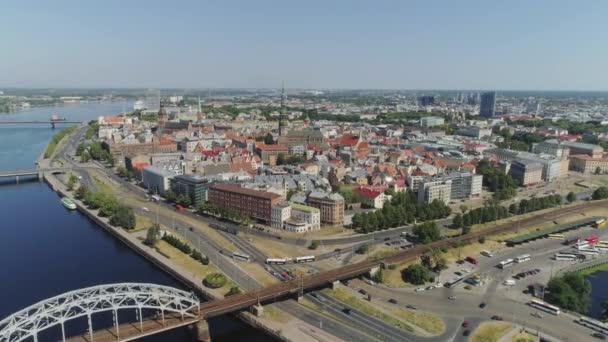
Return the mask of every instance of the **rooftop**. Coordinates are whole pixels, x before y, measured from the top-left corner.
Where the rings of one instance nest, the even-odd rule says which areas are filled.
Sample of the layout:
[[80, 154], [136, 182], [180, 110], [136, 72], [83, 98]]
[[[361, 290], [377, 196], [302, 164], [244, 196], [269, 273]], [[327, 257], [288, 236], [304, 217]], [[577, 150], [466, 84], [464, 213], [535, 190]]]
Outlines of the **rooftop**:
[[305, 212], [310, 213], [319, 213], [320, 211], [319, 209], [312, 207], [296, 203], [293, 203], [291, 204], [292, 210], [296, 210]]
[[240, 187], [240, 186], [232, 184], [215, 184], [211, 186], [211, 189], [216, 189], [222, 191], [231, 192], [253, 197], [268, 199], [272, 200], [281, 197], [280, 195], [273, 193], [254, 190]]

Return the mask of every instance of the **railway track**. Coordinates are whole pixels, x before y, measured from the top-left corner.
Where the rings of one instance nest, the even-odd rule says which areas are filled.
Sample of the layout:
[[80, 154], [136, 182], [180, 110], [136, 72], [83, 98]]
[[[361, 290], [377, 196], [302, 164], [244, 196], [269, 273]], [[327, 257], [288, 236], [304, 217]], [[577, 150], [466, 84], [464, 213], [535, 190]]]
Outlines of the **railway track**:
[[308, 276], [303, 279], [296, 279], [286, 282], [275, 284], [259, 290], [208, 302], [201, 305], [201, 317], [206, 318], [213, 317], [230, 312], [240, 310], [260, 302], [266, 302], [279, 299], [282, 297], [296, 295], [301, 289], [306, 290], [326, 286], [334, 281], [351, 278], [369, 272], [372, 268], [377, 267], [383, 263], [396, 263], [410, 260], [417, 257], [430, 249], [437, 249], [454, 246], [459, 243], [475, 241], [483, 237], [509, 232], [547, 222], [575, 213], [580, 213], [587, 210], [608, 207], [608, 200], [590, 202], [562, 209], [558, 211], [536, 215], [520, 220], [516, 226], [511, 222], [461, 236], [445, 239], [397, 253], [389, 257], [373, 260], [368, 260]]

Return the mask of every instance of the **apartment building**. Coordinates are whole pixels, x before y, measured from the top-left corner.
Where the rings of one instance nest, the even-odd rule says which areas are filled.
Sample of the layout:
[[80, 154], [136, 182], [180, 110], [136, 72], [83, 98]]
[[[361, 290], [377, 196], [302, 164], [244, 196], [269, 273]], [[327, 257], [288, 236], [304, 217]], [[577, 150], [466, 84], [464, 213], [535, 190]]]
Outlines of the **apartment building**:
[[320, 210], [322, 223], [333, 225], [343, 224], [344, 220], [344, 198], [340, 195], [336, 193], [327, 193], [318, 191], [314, 191], [309, 194], [307, 201], [307, 204]]
[[284, 223], [286, 221], [291, 217], [291, 206], [289, 202], [281, 202], [272, 207], [271, 214], [271, 227], [278, 229], [283, 229]]
[[231, 184], [215, 184], [209, 187], [208, 198], [211, 203], [225, 208], [229, 208], [254, 219], [266, 222], [271, 224], [272, 218], [272, 207], [278, 204], [281, 200], [281, 196], [277, 194], [249, 189], [243, 188], [237, 185]]
[[583, 173], [595, 173], [598, 167], [601, 173], [608, 173], [608, 159], [604, 158], [593, 158], [588, 155], [584, 154], [582, 155], [570, 155], [570, 161], [569, 168], [571, 170]]
[[450, 199], [455, 200], [468, 199], [481, 196], [482, 188], [483, 176], [481, 175], [474, 174], [470, 172], [452, 172], [443, 178], [451, 181], [450, 192]]
[[418, 201], [425, 203], [430, 203], [437, 199], [447, 204], [450, 202], [451, 196], [451, 180], [437, 180], [435, 181], [426, 181], [420, 185], [420, 187], [418, 190]]
[[291, 219], [307, 223], [312, 231], [319, 230], [321, 226], [321, 211], [317, 208], [305, 205], [295, 203], [291, 203]]
[[176, 175], [171, 180], [171, 190], [178, 195], [185, 195], [190, 197], [192, 204], [196, 207], [207, 201], [208, 195], [208, 191], [210, 184], [208, 180], [204, 178], [199, 176], [181, 175]]
[[527, 186], [539, 183], [542, 181], [543, 167], [541, 163], [523, 159], [511, 161], [509, 173], [513, 178], [519, 181], [522, 186]]

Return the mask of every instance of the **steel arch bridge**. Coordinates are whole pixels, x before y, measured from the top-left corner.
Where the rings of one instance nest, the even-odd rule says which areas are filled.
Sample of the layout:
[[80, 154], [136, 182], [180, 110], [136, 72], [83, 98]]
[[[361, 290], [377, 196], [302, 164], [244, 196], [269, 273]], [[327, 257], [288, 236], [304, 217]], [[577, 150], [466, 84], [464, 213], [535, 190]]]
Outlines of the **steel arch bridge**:
[[38, 342], [38, 333], [53, 326], [60, 325], [64, 342], [65, 338], [65, 322], [74, 319], [87, 316], [88, 320], [88, 332], [91, 339], [93, 338], [92, 315], [96, 313], [111, 311], [114, 319], [114, 326], [118, 334], [118, 310], [135, 309], [141, 327], [143, 318], [142, 309], [150, 309], [159, 311], [164, 322], [165, 312], [180, 315], [183, 321], [184, 317], [197, 318], [200, 310], [200, 301], [194, 294], [167, 286], [142, 283], [120, 283], [118, 284], [99, 285], [69, 292], [44, 300], [11, 315], [0, 321], [0, 342], [14, 342], [23, 341], [30, 338]]

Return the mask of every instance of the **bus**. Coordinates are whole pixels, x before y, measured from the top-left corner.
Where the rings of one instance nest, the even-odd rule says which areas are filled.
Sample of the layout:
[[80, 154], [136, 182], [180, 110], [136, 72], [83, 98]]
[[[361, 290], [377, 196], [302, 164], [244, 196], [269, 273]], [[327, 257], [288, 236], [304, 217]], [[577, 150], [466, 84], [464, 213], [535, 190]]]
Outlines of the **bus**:
[[608, 334], [608, 325], [602, 322], [582, 316], [581, 316], [577, 322], [582, 325], [604, 334]]
[[548, 238], [553, 239], [563, 239], [565, 238], [563, 234], [550, 234], [549, 233]]
[[286, 264], [286, 259], [282, 258], [267, 258], [266, 261], [267, 264], [279, 264], [281, 265]]
[[601, 241], [596, 244], [595, 245], [594, 247], [598, 249], [602, 249], [603, 250], [608, 249], [608, 243], [604, 241]]
[[586, 255], [599, 255], [600, 253], [597, 249], [591, 248], [581, 248], [577, 251], [580, 253]]
[[296, 257], [295, 260], [296, 263], [310, 262], [314, 262], [315, 260], [315, 256], [305, 256], [301, 257]]
[[491, 252], [484, 250], [479, 253], [482, 255], [490, 258], [494, 256], [493, 255]]
[[517, 257], [516, 257], [514, 261], [517, 263], [521, 263], [527, 261], [529, 261], [531, 258], [532, 257], [528, 254], [523, 254], [525, 255], [521, 255]]
[[237, 252], [234, 252], [232, 256], [233, 256], [234, 259], [243, 261], [247, 261], [247, 262], [251, 261], [251, 257], [248, 255]]
[[554, 315], [559, 315], [561, 311], [558, 307], [549, 304], [539, 300], [533, 299], [528, 303], [530, 306], [543, 311], [550, 313]]
[[588, 242], [586, 241], [580, 241], [573, 245], [573, 247], [579, 249], [584, 248], [582, 249], [590, 247]]
[[573, 261], [578, 259], [578, 256], [574, 254], [564, 253], [557, 253], [554, 255], [554, 259], [557, 261]]
[[607, 223], [606, 219], [599, 219], [594, 222], [592, 226], [595, 228], [601, 228], [605, 227]]
[[499, 268], [503, 269], [507, 267], [513, 266], [514, 262], [514, 260], [512, 259], [507, 259], [505, 260], [500, 262], [498, 266]]

